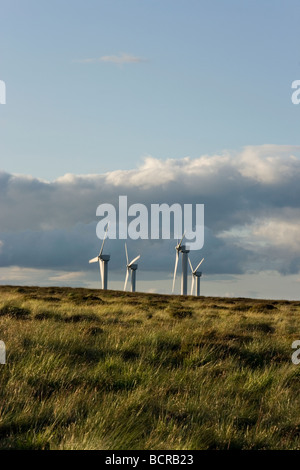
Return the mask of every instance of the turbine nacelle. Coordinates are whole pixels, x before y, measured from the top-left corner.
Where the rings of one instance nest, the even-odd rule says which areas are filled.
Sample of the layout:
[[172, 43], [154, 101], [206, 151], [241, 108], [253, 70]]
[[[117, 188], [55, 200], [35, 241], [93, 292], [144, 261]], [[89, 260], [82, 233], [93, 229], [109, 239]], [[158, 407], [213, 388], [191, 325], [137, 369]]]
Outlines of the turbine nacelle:
[[178, 250], [182, 253], [188, 253], [191, 251], [186, 248], [186, 245], [181, 245], [180, 250]]
[[99, 261], [103, 261], [108, 262], [110, 259], [110, 255], [102, 255], [102, 254], [90, 260], [89, 259], [89, 263], [93, 263]]
[[108, 262], [110, 259], [110, 255], [102, 255], [98, 257], [100, 258], [99, 259], [103, 261]]
[[202, 272], [198, 271], [199, 272], [195, 272], [192, 274], [196, 277], [201, 277], [202, 276]]
[[138, 269], [138, 264], [132, 264], [126, 267], [134, 271]]

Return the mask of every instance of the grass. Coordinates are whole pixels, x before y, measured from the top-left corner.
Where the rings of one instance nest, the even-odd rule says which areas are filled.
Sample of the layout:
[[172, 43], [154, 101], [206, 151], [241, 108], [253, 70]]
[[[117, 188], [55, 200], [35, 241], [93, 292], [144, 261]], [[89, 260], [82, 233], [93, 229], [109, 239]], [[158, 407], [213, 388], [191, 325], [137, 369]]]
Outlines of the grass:
[[7, 350], [7, 365], [0, 365], [0, 449], [122, 449], [175, 450], [214, 449], [300, 449], [300, 399], [298, 391], [300, 367], [291, 363], [291, 343], [300, 337], [300, 302], [266, 301], [246, 299], [199, 298], [127, 293], [81, 289], [1, 286], [0, 291], [0, 339], [5, 342]]

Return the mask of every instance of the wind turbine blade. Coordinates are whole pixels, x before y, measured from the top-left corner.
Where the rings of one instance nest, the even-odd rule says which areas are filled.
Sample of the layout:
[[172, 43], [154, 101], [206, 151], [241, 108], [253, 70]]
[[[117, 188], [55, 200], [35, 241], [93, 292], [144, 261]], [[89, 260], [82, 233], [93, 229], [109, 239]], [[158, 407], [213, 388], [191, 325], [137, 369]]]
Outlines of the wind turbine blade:
[[132, 260], [128, 266], [129, 268], [133, 263], [134, 265], [135, 261], [137, 261], [140, 257], [140, 255], [137, 256], [137, 257]]
[[187, 232], [184, 232], [181, 239], [179, 244], [176, 246], [181, 247], [182, 242], [185, 236], [185, 233]]
[[188, 258], [189, 263], [192, 273], [194, 272], [193, 269], [192, 264], [190, 260], [190, 258]]
[[101, 247], [99, 254], [99, 258], [102, 254], [102, 253], [104, 246], [105, 241], [105, 237], [104, 237]]
[[125, 248], [126, 258], [127, 264], [126, 262], [127, 266], [129, 264], [129, 260], [128, 256], [127, 245], [125, 241]]
[[198, 265], [197, 266], [195, 270], [195, 272], [196, 272], [204, 260], [204, 258], [202, 258], [202, 259]]
[[193, 295], [194, 285], [195, 277], [193, 274], [192, 276], [191, 291], [191, 295]]
[[126, 291], [127, 283], [129, 274], [129, 270], [127, 267], [127, 273], [126, 274], [124, 287], [124, 291]]
[[109, 223], [107, 223], [107, 225], [105, 233], [102, 244], [99, 254], [100, 257], [102, 254], [102, 253], [104, 246], [105, 240], [106, 238], [109, 225]]
[[103, 275], [104, 277], [103, 268], [103, 263], [99, 258], [99, 267], [100, 271], [101, 283], [101, 288], [103, 285]]
[[99, 261], [100, 269], [101, 279], [103, 282], [104, 270], [104, 264], [100, 259]]
[[98, 256], [94, 258], [90, 260], [89, 259], [89, 263], [93, 263], [98, 261]]
[[177, 269], [179, 257], [179, 253], [177, 250], [176, 253], [175, 264], [174, 271], [173, 282], [172, 293], [174, 292], [175, 284]]

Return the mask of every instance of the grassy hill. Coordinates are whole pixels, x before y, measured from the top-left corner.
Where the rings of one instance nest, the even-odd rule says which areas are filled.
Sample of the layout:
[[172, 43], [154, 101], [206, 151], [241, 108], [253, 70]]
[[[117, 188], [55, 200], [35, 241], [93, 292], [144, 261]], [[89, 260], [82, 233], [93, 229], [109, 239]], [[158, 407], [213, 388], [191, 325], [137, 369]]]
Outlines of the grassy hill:
[[7, 350], [7, 365], [0, 365], [0, 449], [162, 449], [300, 449], [300, 396], [299, 392], [300, 366], [291, 364], [292, 342], [300, 337], [300, 302], [215, 298], [199, 298], [64, 288], [15, 287], [3, 286], [0, 290], [0, 339], [5, 342]]

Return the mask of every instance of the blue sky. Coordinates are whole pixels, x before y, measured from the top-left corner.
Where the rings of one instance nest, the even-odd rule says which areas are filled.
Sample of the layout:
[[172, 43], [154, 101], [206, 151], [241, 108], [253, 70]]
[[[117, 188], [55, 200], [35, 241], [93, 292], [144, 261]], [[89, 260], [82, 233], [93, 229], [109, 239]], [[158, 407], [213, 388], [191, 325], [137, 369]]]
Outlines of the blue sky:
[[[299, 140], [300, 107], [291, 103], [292, 81], [300, 79], [299, 30], [300, 4], [298, 0], [211, 0], [207, 1], [151, 0], [2, 0], [0, 7], [0, 80], [6, 81], [7, 102], [0, 109], [0, 283], [64, 283], [96, 287], [95, 274], [83, 259], [92, 257], [99, 242], [95, 235], [96, 211], [98, 204], [111, 201], [128, 190], [133, 201], [150, 204], [152, 198], [166, 197], [169, 201], [206, 203], [206, 294], [266, 296], [299, 298], [300, 261], [299, 192], [300, 161]], [[154, 289], [167, 292], [173, 264], [173, 251], [168, 247], [165, 262], [160, 265], [161, 281]], [[61, 263], [53, 266], [54, 252], [60, 239], [65, 247], [68, 233], [70, 237], [69, 253], [60, 255]], [[147, 291], [153, 287], [153, 266], [146, 260], [142, 288]], [[112, 261], [111, 283], [117, 288], [123, 278]], [[81, 265], [73, 262], [75, 251], [82, 249]], [[23, 240], [26, 246], [26, 256], [22, 258], [18, 249]], [[149, 247], [132, 246], [132, 251], [142, 247], [151, 259]], [[109, 247], [120, 256], [124, 247]], [[66, 174], [83, 175], [81, 179], [70, 177], [61, 178]], [[99, 175], [91, 182], [89, 174]]]
[[[68, 172], [86, 174], [136, 166], [145, 155], [163, 158], [197, 157], [201, 154], [240, 149], [244, 145], [279, 144], [297, 144], [300, 110], [290, 102], [291, 82], [300, 76], [300, 58], [298, 53], [300, 4], [296, 1], [251, 1], [229, 0], [191, 1], [98, 0], [10, 1], [1, 1], [0, 56], [0, 77], [7, 84], [7, 106], [1, 108], [0, 147], [2, 168], [9, 172], [25, 173], [51, 180]], [[119, 64], [104, 61], [85, 63], [84, 59], [123, 55], [141, 58], [140, 62]]]

